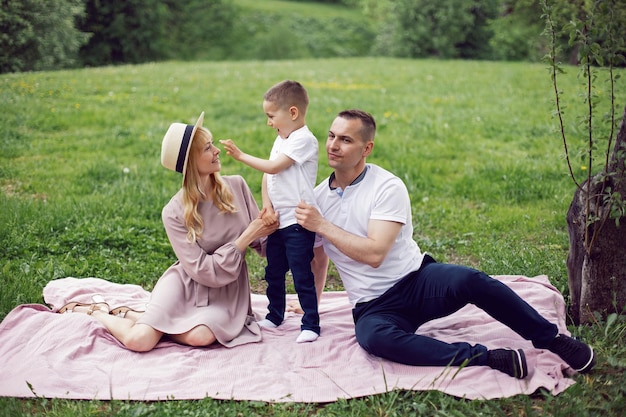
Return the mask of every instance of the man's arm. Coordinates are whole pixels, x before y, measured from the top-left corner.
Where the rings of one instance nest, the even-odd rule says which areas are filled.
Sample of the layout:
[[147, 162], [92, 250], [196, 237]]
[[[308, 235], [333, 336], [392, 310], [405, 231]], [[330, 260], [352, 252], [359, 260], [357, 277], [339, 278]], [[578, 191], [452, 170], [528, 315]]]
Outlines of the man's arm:
[[299, 224], [307, 229], [317, 233], [326, 239], [344, 254], [354, 260], [376, 268], [381, 265], [394, 243], [402, 227], [401, 223], [391, 221], [375, 220], [369, 220], [367, 236], [363, 237], [347, 232], [324, 219], [316, 208], [303, 202], [296, 208], [296, 218]]

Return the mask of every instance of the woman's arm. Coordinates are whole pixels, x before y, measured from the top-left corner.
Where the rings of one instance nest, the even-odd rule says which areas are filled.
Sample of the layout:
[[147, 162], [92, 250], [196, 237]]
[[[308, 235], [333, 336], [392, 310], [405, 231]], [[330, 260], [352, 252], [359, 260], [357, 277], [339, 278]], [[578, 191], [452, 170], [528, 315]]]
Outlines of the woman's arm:
[[[257, 251], [262, 249], [263, 238], [274, 231], [279, 224], [265, 226], [260, 218], [256, 203], [250, 194], [249, 198], [244, 197], [244, 201], [238, 208], [239, 212], [230, 215], [245, 215], [249, 222], [247, 226], [240, 235], [231, 240], [226, 241], [211, 253], [207, 253], [197, 242], [187, 242], [187, 231], [182, 216], [182, 207], [176, 202], [169, 203], [163, 210], [163, 222], [172, 247], [180, 263], [187, 274], [196, 281], [208, 287], [222, 287], [236, 280], [244, 263], [246, 250], [251, 244]], [[205, 223], [206, 228], [210, 224], [214, 225], [215, 233], [220, 233], [219, 221]], [[251, 217], [256, 214], [256, 218]]]

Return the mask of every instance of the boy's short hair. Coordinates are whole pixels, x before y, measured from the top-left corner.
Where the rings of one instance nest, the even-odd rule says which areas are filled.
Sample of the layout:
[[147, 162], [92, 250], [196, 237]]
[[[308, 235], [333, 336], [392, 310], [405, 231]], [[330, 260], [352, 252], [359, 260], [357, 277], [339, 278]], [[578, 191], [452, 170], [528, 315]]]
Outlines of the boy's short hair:
[[308, 107], [309, 101], [307, 91], [299, 82], [290, 80], [285, 80], [271, 87], [264, 95], [264, 100], [276, 104], [282, 108], [288, 108], [292, 106], [296, 106], [301, 113], [305, 114]]

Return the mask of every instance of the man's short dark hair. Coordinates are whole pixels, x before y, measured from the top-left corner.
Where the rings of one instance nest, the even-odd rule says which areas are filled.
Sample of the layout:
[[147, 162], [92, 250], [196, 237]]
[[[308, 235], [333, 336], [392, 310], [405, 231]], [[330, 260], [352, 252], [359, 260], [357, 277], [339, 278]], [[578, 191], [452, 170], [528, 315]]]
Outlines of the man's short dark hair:
[[376, 130], [376, 122], [371, 114], [362, 110], [356, 109], [350, 109], [339, 112], [338, 116], [345, 119], [352, 120], [357, 119], [361, 121], [362, 125], [360, 132], [362, 137], [365, 142], [374, 141]]

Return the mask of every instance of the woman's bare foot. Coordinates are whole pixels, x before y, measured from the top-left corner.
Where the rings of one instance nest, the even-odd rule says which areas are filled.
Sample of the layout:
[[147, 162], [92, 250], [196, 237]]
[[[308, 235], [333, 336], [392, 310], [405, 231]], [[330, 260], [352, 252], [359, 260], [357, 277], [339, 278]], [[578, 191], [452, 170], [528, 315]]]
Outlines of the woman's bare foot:
[[106, 314], [109, 314], [109, 308], [108, 304], [104, 303], [97, 303], [87, 304], [75, 302], [70, 302], [57, 311], [61, 314], [70, 313], [84, 313], [90, 315], [96, 311], [100, 311]]
[[110, 314], [117, 317], [126, 318], [130, 318], [135, 320], [145, 312], [143, 311], [138, 311], [126, 306], [120, 306], [122, 307], [117, 307], [112, 309], [109, 314]]
[[96, 311], [100, 311], [104, 313], [109, 314], [109, 305], [105, 301], [103, 297], [99, 295], [95, 295], [91, 298], [94, 302], [90, 304], [86, 303], [72, 302], [68, 303], [59, 309], [58, 313], [62, 314], [75, 312], [78, 313], [83, 313], [88, 315], [92, 315]]

